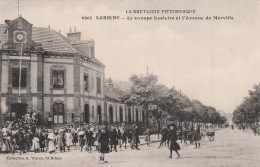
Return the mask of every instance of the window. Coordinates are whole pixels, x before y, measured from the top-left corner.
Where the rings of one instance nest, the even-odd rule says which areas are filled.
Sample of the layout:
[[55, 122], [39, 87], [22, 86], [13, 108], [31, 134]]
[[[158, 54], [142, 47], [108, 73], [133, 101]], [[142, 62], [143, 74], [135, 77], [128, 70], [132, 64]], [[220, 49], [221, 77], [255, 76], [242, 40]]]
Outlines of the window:
[[130, 123], [131, 121], [131, 109], [129, 107], [128, 114], [128, 119]]
[[95, 112], [94, 106], [92, 106], [92, 114], [90, 115], [94, 116], [94, 112]]
[[136, 112], [136, 122], [139, 122], [139, 113], [137, 109]]
[[98, 124], [101, 124], [102, 123], [102, 119], [101, 106], [98, 106], [97, 109], [98, 120]]
[[56, 103], [54, 104], [53, 105], [53, 113], [54, 119], [53, 119], [55, 124], [60, 123], [58, 124], [64, 123], [64, 104], [60, 103]]
[[100, 95], [101, 91], [101, 78], [99, 77], [97, 77], [97, 93], [99, 93]]
[[120, 106], [119, 116], [120, 120], [120, 123], [124, 122], [123, 121], [123, 110]]
[[84, 77], [84, 90], [87, 91], [89, 90], [89, 81], [88, 74], [85, 74]]
[[[13, 87], [18, 88], [19, 86], [19, 79], [20, 69], [18, 68], [13, 68], [12, 71], [12, 85]], [[26, 87], [27, 75], [27, 70], [26, 68], [22, 68], [21, 71], [21, 86], [22, 88]]]
[[53, 73], [53, 88], [64, 88], [64, 70], [54, 70]]
[[113, 123], [113, 108], [111, 107], [109, 107], [109, 122], [112, 123]]

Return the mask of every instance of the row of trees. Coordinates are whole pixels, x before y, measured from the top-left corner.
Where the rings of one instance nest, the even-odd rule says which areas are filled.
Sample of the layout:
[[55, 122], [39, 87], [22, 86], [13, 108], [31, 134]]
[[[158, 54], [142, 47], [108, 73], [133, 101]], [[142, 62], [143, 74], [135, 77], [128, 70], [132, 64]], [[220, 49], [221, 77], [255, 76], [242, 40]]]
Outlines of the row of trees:
[[148, 126], [148, 118], [155, 118], [156, 120], [179, 121], [179, 123], [183, 122], [202, 123], [223, 124], [228, 120], [223, 116], [221, 116], [219, 112], [213, 107], [204, 105], [198, 100], [192, 100], [182, 93], [174, 88], [167, 88], [166, 85], [158, 84], [158, 76], [150, 74], [145, 77], [141, 76], [133, 75], [128, 79], [132, 82], [131, 90], [131, 94], [125, 96], [123, 100], [130, 104], [136, 104], [142, 106], [145, 110], [146, 116], [145, 125]]
[[248, 97], [245, 97], [242, 103], [234, 110], [233, 115], [232, 121], [237, 125], [249, 124], [253, 124], [258, 122], [259, 121], [260, 111], [260, 83], [253, 87], [253, 90], [249, 90], [249, 94]]

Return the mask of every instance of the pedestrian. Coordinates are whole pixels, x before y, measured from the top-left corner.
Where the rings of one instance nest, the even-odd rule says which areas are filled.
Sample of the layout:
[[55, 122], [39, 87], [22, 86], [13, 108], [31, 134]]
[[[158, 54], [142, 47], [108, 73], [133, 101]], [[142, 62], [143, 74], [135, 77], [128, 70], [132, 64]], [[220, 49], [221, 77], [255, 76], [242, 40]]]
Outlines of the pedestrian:
[[114, 149], [114, 151], [117, 152], [117, 147], [118, 143], [117, 132], [114, 125], [112, 125], [110, 133], [110, 148], [111, 148], [110, 152], [112, 152], [113, 147]]
[[48, 145], [48, 150], [50, 154], [54, 153], [56, 149], [55, 143], [56, 141], [56, 136], [53, 131], [54, 130], [50, 130], [50, 133], [48, 135], [48, 142], [49, 140]]
[[145, 137], [145, 141], [146, 141], [148, 147], [150, 147], [151, 139], [150, 140], [151, 133], [148, 127], [147, 129], [144, 133]]
[[108, 132], [106, 131], [104, 127], [101, 129], [101, 133], [99, 139], [100, 147], [100, 151], [101, 155], [100, 158], [100, 162], [101, 164], [105, 163], [109, 162], [104, 160], [104, 155], [107, 153], [109, 153], [109, 142], [110, 136]]
[[120, 150], [121, 152], [122, 150], [121, 148], [122, 144], [122, 136], [121, 131], [119, 126], [116, 127], [117, 135], [118, 143]]
[[72, 142], [73, 136], [72, 138], [71, 130], [69, 129], [67, 129], [67, 132], [65, 134], [65, 144], [67, 147], [68, 151], [70, 151], [70, 146], [73, 145]]
[[123, 126], [121, 131], [122, 141], [122, 146], [124, 144], [125, 145], [125, 149], [126, 149], [127, 139], [127, 132], [124, 128]]
[[85, 134], [86, 135], [85, 139], [86, 151], [89, 151], [87, 152], [91, 153], [91, 148], [93, 140], [93, 132], [88, 128]]
[[175, 151], [176, 152], [178, 156], [177, 158], [180, 158], [180, 153], [179, 155], [178, 150], [180, 150], [180, 147], [178, 143], [177, 142], [177, 134], [176, 129], [174, 124], [172, 124], [168, 127], [170, 127], [169, 133], [170, 145], [170, 154], [169, 158], [172, 158], [172, 151]]
[[140, 150], [138, 146], [139, 142], [140, 144], [139, 135], [139, 130], [137, 125], [134, 125], [133, 136], [134, 145], [136, 149], [136, 150]]
[[79, 145], [81, 149], [81, 152], [83, 150], [85, 139], [84, 140], [85, 134], [84, 129], [82, 126], [81, 128], [78, 135], [79, 135]]
[[195, 148], [193, 149], [195, 149], [199, 148], [200, 150], [200, 142], [201, 138], [200, 127], [198, 126], [196, 126], [194, 130], [194, 136]]
[[24, 133], [21, 131], [24, 129], [20, 129], [18, 133], [20, 133], [17, 135], [19, 135], [18, 139], [19, 137], [18, 143], [18, 147], [20, 151], [20, 155], [21, 154], [25, 152], [25, 142]]
[[37, 152], [38, 154], [40, 147], [40, 142], [39, 138], [37, 134], [35, 134], [32, 141], [32, 148], [36, 154]]
[[72, 131], [72, 134], [73, 138], [72, 142], [74, 146], [78, 143], [78, 132], [76, 131]]
[[59, 150], [60, 148], [60, 152], [62, 152], [64, 149], [64, 145], [62, 137], [63, 133], [60, 131], [61, 132], [57, 132], [56, 135], [56, 143], [57, 141], [56, 145]]
[[187, 144], [188, 134], [187, 129], [185, 127], [183, 130], [183, 140], [185, 144]]
[[40, 132], [39, 139], [40, 148], [41, 152], [44, 152], [45, 144], [45, 136], [44, 132]]
[[13, 130], [11, 135], [11, 133], [8, 134], [8, 139], [10, 142], [10, 150], [13, 156], [15, 151], [16, 145], [15, 133]]
[[[165, 144], [167, 143], [165, 143], [167, 139], [167, 131], [166, 127], [163, 127], [161, 131], [161, 139], [160, 144], [158, 148], [159, 150], [161, 146], [162, 148], [164, 144]], [[165, 146], [166, 146], [167, 145], [165, 145]]]

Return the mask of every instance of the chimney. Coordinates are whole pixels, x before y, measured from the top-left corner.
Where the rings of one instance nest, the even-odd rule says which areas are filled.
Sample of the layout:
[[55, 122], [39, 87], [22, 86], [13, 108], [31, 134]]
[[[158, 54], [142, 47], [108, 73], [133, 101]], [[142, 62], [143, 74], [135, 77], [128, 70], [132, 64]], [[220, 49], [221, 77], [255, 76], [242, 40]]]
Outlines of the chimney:
[[5, 23], [7, 24], [12, 20], [5, 20]]
[[73, 32], [72, 33], [71, 28], [70, 26], [70, 31], [71, 32], [67, 33], [67, 37], [71, 44], [77, 44], [81, 39], [81, 33], [80, 32], [76, 32], [76, 28], [75, 26], [74, 29], [75, 32]]
[[113, 82], [110, 76], [107, 80], [108, 85], [109, 87], [113, 87]]

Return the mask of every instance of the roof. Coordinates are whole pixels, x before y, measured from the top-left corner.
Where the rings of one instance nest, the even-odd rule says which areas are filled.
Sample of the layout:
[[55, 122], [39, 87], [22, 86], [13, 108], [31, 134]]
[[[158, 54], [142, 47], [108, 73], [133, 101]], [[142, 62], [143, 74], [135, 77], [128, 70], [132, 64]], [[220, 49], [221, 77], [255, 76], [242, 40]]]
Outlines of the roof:
[[32, 40], [37, 43], [40, 43], [45, 51], [55, 52], [72, 53], [77, 53], [77, 51], [62, 34], [58, 33], [55, 31], [51, 29], [47, 28], [43, 28], [33, 27], [32, 32]]
[[[41, 47], [46, 51], [53, 52], [72, 53], [77, 53], [77, 51], [62, 34], [60, 34], [53, 30], [48, 28], [44, 28], [34, 27], [32, 29], [32, 40], [37, 43], [41, 44]], [[7, 42], [6, 36], [4, 33], [7, 26], [6, 24], [0, 24], [0, 37], [1, 43], [3, 43]]]
[[[104, 67], [104, 64], [95, 58], [93, 58], [89, 57], [89, 56], [85, 50], [84, 46], [80, 46], [82, 47], [72, 45], [66, 37], [59, 33], [49, 28], [36, 27], [32, 27], [32, 40], [36, 43], [41, 44], [42, 49], [47, 52], [54, 53], [77, 54], [75, 53], [77, 53], [90, 59], [94, 62], [99, 64]], [[7, 26], [6, 24], [0, 24], [0, 46], [7, 42], [6, 36], [5, 33]]]
[[122, 97], [123, 97], [129, 94], [129, 93], [123, 91], [117, 88], [115, 88], [111, 86], [105, 86], [104, 93], [105, 93], [105, 97], [108, 98], [119, 101], [123, 100], [122, 99]]

